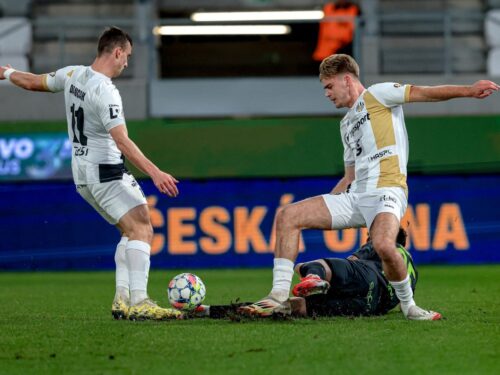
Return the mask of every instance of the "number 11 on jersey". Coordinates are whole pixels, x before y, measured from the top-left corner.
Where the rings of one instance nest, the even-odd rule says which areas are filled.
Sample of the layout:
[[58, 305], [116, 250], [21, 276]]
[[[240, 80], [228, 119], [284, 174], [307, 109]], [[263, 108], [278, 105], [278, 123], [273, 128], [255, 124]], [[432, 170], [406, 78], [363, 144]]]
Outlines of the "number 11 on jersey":
[[[87, 142], [88, 138], [84, 135], [84, 112], [82, 106], [75, 110], [75, 103], [71, 107], [72, 118], [71, 127], [72, 125], [73, 138], [72, 142], [82, 145], [80, 147], [76, 146], [75, 149], [75, 156], [83, 156], [88, 154]], [[80, 137], [77, 137], [76, 131], [77, 129]]]

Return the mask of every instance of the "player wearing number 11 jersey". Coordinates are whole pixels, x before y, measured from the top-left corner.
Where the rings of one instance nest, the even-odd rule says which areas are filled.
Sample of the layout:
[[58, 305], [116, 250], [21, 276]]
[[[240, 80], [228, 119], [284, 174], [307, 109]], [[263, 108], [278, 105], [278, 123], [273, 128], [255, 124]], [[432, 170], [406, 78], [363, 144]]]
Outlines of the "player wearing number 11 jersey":
[[125, 124], [121, 96], [109, 77], [95, 70], [90, 66], [68, 66], [50, 74], [45, 75], [45, 83], [48, 91], [55, 92], [64, 91], [68, 129], [68, 133], [73, 146], [72, 169], [75, 184], [82, 185], [100, 183], [121, 178], [119, 171], [109, 171], [110, 167], [101, 167], [105, 165], [114, 166], [123, 164], [122, 154], [109, 131], [115, 127]]
[[7, 79], [17, 86], [33, 91], [64, 92], [68, 131], [72, 146], [72, 172], [78, 193], [111, 224], [116, 225], [122, 234], [115, 253], [116, 271], [116, 292], [112, 307], [112, 313], [115, 318], [128, 318], [134, 320], [150, 319], [161, 320], [180, 317], [180, 311], [158, 307], [147, 295], [147, 284], [150, 262], [150, 248], [153, 232], [146, 200], [140, 187], [124, 165], [124, 157], [152, 178], [159, 191], [173, 197], [178, 196], [177, 180], [154, 165], [128, 136], [120, 94], [110, 79], [120, 76], [132, 53], [132, 40], [128, 34], [114, 26], [104, 31], [99, 39], [96, 58], [91, 66], [68, 66], [49, 74], [37, 75], [13, 69], [9, 66], [0, 67], [0, 79]]

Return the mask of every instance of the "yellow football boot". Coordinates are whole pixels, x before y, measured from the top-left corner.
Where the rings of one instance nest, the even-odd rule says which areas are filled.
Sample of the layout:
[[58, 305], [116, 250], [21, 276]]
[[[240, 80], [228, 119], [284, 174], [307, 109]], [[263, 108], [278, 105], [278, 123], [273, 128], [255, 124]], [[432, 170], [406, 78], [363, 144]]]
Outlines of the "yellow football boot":
[[112, 307], [112, 315], [116, 320], [127, 319], [129, 311], [129, 300], [120, 296], [118, 296], [113, 300]]
[[130, 307], [128, 314], [128, 318], [131, 320], [159, 320], [182, 319], [183, 315], [181, 311], [169, 308], [163, 308], [157, 305], [155, 302], [148, 298], [147, 298], [142, 301]]

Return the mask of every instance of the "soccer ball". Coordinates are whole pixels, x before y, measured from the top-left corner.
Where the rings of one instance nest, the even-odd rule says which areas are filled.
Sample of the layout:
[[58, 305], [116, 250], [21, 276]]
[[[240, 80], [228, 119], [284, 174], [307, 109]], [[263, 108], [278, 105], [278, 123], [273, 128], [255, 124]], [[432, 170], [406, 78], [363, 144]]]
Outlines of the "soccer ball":
[[183, 273], [174, 277], [170, 282], [168, 286], [168, 299], [172, 306], [180, 310], [192, 310], [201, 304], [205, 298], [206, 292], [205, 285], [199, 277], [190, 273]]

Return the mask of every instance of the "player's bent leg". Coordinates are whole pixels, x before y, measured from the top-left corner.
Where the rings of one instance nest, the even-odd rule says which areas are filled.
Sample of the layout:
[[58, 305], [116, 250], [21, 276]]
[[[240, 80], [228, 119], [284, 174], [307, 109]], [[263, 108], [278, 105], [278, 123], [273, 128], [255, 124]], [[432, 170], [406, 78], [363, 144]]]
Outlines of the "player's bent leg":
[[148, 297], [147, 286], [150, 262], [150, 244], [152, 239], [153, 233], [152, 227], [150, 222], [149, 211], [146, 205], [141, 205], [132, 209], [123, 216], [119, 222], [120, 227], [129, 237], [126, 249], [126, 256], [129, 273], [131, 306], [129, 310], [129, 320], [143, 320], [147, 319], [156, 320], [161, 320], [178, 318], [183, 315], [177, 310], [163, 308], [159, 306]]
[[393, 213], [383, 212], [377, 215], [374, 220], [370, 229], [370, 234], [374, 248], [381, 259], [385, 276], [389, 281], [395, 290], [397, 296], [400, 301], [403, 314], [407, 316], [409, 307], [415, 304], [413, 297], [413, 293], [409, 276], [403, 260], [398, 251], [397, 253], [395, 240], [399, 229], [399, 220]]
[[401, 310], [406, 318], [412, 320], [440, 320], [441, 314], [435, 312], [422, 309], [415, 304], [411, 287], [411, 281], [403, 259], [396, 249], [395, 239], [399, 230], [399, 219], [392, 213], [383, 212], [378, 214], [375, 218], [370, 230], [370, 234], [374, 248], [382, 260], [384, 272], [391, 285], [394, 289], [397, 296], [400, 301]]
[[297, 297], [305, 297], [317, 294], [326, 294], [330, 288], [330, 284], [327, 280], [331, 280], [331, 270], [327, 263], [322, 258], [314, 261], [301, 264], [296, 270], [302, 276], [300, 282], [293, 287], [292, 294]]
[[[303, 229], [331, 229], [331, 216], [322, 196], [317, 196], [300, 201], [286, 206], [279, 210], [276, 219], [276, 240], [275, 255], [273, 273], [273, 286], [269, 296], [279, 302], [283, 302], [287, 300], [290, 292], [291, 283], [293, 275], [293, 263], [298, 255], [299, 247], [300, 231]], [[260, 309], [260, 306], [255, 306], [256, 311]], [[264, 303], [266, 306], [270, 303]]]
[[[124, 174], [122, 179], [104, 183], [77, 186], [77, 190], [84, 199], [89, 203], [112, 225], [116, 225], [122, 234], [122, 238], [115, 251], [116, 275], [116, 291], [112, 306], [112, 315], [119, 319], [126, 317], [128, 313], [130, 294], [130, 275], [127, 258], [127, 248], [131, 245], [127, 239], [134, 241], [141, 240], [149, 242], [147, 225], [133, 225], [137, 223], [136, 216], [140, 216], [143, 222], [149, 223], [149, 216], [146, 199], [139, 186], [131, 176]], [[149, 254], [146, 260], [149, 264]], [[143, 233], [137, 233], [138, 229]], [[131, 233], [132, 237], [128, 238]]]
[[375, 218], [370, 229], [370, 237], [375, 250], [381, 259], [385, 275], [389, 281], [403, 281], [407, 274], [407, 271], [403, 260], [396, 248], [396, 237], [399, 230], [399, 219], [392, 213], [383, 212], [378, 214]]
[[317, 196], [294, 203], [288, 205], [279, 210], [276, 219], [276, 241], [275, 256], [279, 258], [285, 258], [293, 261], [297, 258], [299, 243], [299, 237], [301, 229], [331, 229], [332, 222], [331, 215], [322, 196]]
[[142, 241], [147, 243], [151, 243], [153, 236], [153, 231], [152, 226], [150, 221], [149, 210], [147, 205], [143, 204], [135, 207], [130, 210], [119, 219], [118, 227], [124, 232], [127, 233], [129, 240], [137, 240]]

